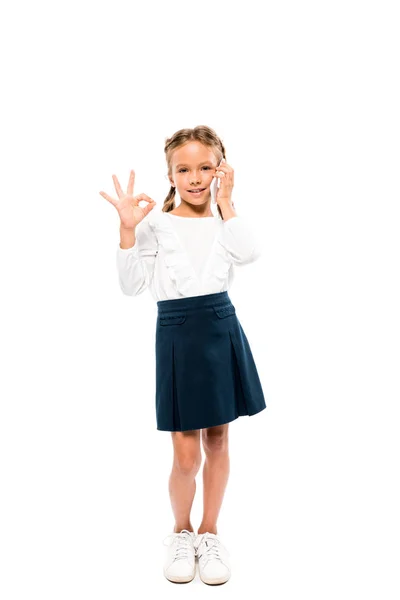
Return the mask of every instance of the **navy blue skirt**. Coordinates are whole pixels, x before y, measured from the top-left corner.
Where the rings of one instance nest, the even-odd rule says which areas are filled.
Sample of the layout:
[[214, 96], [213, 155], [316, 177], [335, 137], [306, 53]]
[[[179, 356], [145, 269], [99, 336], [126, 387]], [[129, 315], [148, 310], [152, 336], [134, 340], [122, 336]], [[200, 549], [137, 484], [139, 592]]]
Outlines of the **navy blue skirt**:
[[156, 411], [157, 429], [167, 431], [184, 431], [201, 429], [225, 424], [245, 415], [254, 415], [267, 407], [253, 356], [246, 336], [239, 321], [227, 291], [218, 293], [167, 300], [157, 302], [158, 311], [156, 329]]

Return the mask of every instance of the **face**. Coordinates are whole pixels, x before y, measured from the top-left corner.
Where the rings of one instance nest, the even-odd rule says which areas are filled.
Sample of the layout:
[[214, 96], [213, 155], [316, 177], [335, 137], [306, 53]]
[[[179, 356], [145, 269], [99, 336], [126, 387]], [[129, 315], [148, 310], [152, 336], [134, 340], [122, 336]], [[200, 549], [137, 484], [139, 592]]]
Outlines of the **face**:
[[[197, 141], [191, 141], [184, 145], [174, 151], [172, 158], [170, 182], [175, 186], [182, 200], [190, 204], [197, 206], [203, 205], [210, 201], [210, 185], [215, 174], [217, 164], [217, 159], [214, 153], [211, 149]], [[194, 190], [199, 188], [203, 190], [199, 193], [193, 193], [189, 190]]]

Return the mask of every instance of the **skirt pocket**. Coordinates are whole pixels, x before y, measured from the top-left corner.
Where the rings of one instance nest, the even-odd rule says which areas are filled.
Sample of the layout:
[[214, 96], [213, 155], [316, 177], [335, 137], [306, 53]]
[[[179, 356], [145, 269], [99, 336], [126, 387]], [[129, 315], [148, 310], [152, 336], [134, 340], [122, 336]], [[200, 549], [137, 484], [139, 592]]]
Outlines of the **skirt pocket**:
[[186, 319], [186, 314], [182, 313], [176, 314], [165, 314], [159, 315], [159, 325], [164, 326], [179, 325], [184, 323]]
[[228, 305], [218, 306], [213, 306], [214, 310], [218, 317], [222, 319], [223, 318], [233, 315], [237, 314], [236, 313], [234, 305], [230, 304], [226, 304]]

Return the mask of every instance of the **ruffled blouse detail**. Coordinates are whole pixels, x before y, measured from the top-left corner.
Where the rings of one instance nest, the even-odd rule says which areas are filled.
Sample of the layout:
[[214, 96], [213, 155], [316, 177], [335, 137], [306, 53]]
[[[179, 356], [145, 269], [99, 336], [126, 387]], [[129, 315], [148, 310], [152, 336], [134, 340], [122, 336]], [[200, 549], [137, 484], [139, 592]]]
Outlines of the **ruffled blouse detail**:
[[227, 279], [229, 269], [232, 264], [228, 254], [220, 242], [221, 229], [223, 221], [218, 222], [218, 230], [212, 245], [211, 251], [207, 259], [201, 279], [195, 271], [168, 214], [161, 210], [153, 221], [153, 227], [158, 240], [159, 247], [163, 248], [164, 260], [170, 278], [177, 290], [183, 296], [193, 296], [201, 294], [204, 289], [208, 290], [207, 293], [213, 293], [221, 291]]

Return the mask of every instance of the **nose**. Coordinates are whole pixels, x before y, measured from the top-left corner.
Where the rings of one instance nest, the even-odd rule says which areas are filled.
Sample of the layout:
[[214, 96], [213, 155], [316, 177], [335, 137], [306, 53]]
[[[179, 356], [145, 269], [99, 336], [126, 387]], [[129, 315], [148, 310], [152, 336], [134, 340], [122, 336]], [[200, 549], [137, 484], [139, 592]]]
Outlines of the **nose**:
[[201, 179], [198, 173], [196, 172], [195, 172], [191, 175], [190, 176], [190, 185], [194, 184], [196, 185], [200, 184], [201, 180]]

